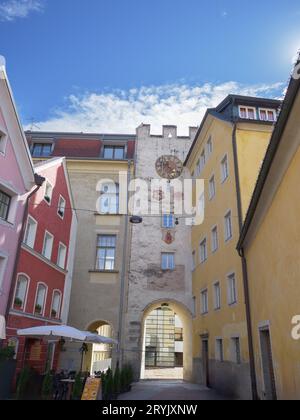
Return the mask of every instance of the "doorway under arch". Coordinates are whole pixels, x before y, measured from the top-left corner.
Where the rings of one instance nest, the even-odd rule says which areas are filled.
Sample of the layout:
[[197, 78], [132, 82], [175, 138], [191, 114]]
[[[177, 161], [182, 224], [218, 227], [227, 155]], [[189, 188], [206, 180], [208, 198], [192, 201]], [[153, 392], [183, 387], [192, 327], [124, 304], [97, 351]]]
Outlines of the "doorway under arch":
[[161, 300], [152, 303], [146, 307], [143, 313], [142, 324], [142, 345], [141, 370], [140, 379], [178, 379], [191, 380], [192, 376], [192, 313], [181, 303], [171, 300]]
[[[89, 344], [87, 347], [87, 351], [84, 355], [83, 360], [83, 371], [89, 372], [93, 374], [96, 372], [102, 372], [112, 367], [112, 346], [108, 344]], [[99, 335], [109, 338], [113, 338], [114, 333], [112, 327], [110, 323], [106, 321], [94, 321], [88, 326], [86, 330]]]

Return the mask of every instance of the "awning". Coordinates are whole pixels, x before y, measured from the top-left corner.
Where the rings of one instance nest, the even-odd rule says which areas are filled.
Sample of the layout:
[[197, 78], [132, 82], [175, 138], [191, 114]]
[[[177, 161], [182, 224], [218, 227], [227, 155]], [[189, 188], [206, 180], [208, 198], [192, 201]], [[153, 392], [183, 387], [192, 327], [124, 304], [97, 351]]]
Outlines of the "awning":
[[6, 323], [5, 319], [3, 315], [0, 315], [0, 339], [5, 340], [6, 338]]
[[110, 338], [105, 337], [86, 331], [81, 331], [73, 327], [67, 326], [53, 325], [55, 326], [43, 326], [20, 330], [17, 331], [17, 335], [26, 337], [31, 338], [37, 338], [49, 340], [54, 340], [67, 339], [71, 341], [98, 344], [117, 344], [117, 341]]

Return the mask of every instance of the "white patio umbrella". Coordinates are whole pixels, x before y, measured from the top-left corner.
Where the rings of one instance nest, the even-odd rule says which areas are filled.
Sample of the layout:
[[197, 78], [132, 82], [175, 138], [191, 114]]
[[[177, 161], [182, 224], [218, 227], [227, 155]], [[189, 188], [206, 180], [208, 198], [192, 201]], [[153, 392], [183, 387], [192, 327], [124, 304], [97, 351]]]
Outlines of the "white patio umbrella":
[[41, 338], [49, 340], [60, 340], [61, 338], [68, 339], [71, 341], [98, 344], [117, 344], [117, 341], [110, 338], [101, 336], [87, 331], [81, 331], [75, 328], [68, 326], [55, 325], [53, 326], [42, 326], [19, 330], [18, 330], [16, 335], [31, 338]]

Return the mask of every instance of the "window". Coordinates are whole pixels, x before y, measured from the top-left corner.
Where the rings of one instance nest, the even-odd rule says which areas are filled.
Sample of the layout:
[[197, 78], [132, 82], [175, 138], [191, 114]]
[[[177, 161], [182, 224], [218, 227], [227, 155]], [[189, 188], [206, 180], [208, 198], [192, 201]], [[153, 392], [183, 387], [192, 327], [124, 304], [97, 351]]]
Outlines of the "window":
[[1, 131], [0, 132], [0, 153], [4, 154], [5, 153], [6, 143], [7, 136]]
[[37, 223], [34, 219], [29, 216], [27, 222], [27, 224], [24, 237], [24, 242], [28, 247], [33, 248], [34, 248], [36, 235], [37, 227]]
[[225, 241], [229, 241], [232, 237], [232, 220], [231, 211], [230, 211], [226, 214], [225, 219]]
[[67, 247], [63, 244], [60, 243], [59, 245], [58, 252], [57, 264], [60, 268], [64, 269], [65, 268], [65, 264], [67, 251]]
[[200, 217], [201, 215], [202, 219], [204, 219], [205, 209], [205, 193], [202, 193], [199, 199], [199, 206], [198, 211]]
[[43, 250], [42, 251], [43, 256], [49, 260], [51, 259], [53, 243], [53, 235], [49, 234], [51, 233], [46, 232], [44, 238]]
[[25, 302], [27, 293], [28, 285], [28, 278], [23, 275], [19, 275], [17, 281], [15, 296], [14, 301], [14, 305], [13, 305], [15, 309], [22, 310], [25, 308]]
[[264, 121], [275, 122], [277, 118], [276, 113], [276, 111], [272, 109], [261, 109], [260, 108], [259, 113], [260, 120]]
[[192, 270], [193, 272], [196, 268], [196, 251], [193, 251], [192, 256]]
[[203, 315], [208, 313], [208, 290], [206, 289], [201, 292], [201, 314], [203, 314]]
[[44, 200], [49, 204], [51, 204], [53, 189], [52, 185], [47, 181], [46, 184], [45, 189]]
[[174, 215], [170, 214], [166, 214], [164, 215], [163, 216], [163, 223], [162, 221], [163, 228], [174, 228], [175, 224]]
[[60, 314], [61, 298], [61, 292], [59, 291], [54, 291], [53, 294], [52, 304], [51, 311], [51, 317], [54, 318], [59, 318]]
[[215, 178], [216, 177], [212, 176], [209, 182], [209, 199], [211, 200], [215, 197], [216, 193]]
[[175, 255], [172, 253], [162, 253], [162, 270], [174, 270], [175, 268]]
[[211, 153], [212, 155], [213, 149], [212, 138], [210, 137], [207, 142], [206, 150], [207, 152], [207, 157], [210, 157]]
[[0, 253], [0, 294], [1, 294], [5, 270], [7, 259], [7, 257], [3, 255], [3, 257]]
[[232, 347], [233, 357], [233, 361], [238, 364], [241, 364], [241, 353], [240, 338], [238, 337], [236, 337], [231, 339], [232, 341]]
[[65, 199], [61, 196], [60, 195], [58, 206], [58, 212], [57, 212], [59, 216], [63, 219], [64, 217], [66, 205], [66, 203]]
[[123, 160], [125, 157], [125, 147], [123, 146], [104, 146], [104, 159], [117, 160]]
[[214, 284], [214, 304], [215, 310], [217, 310], [221, 309], [221, 292], [220, 283], [218, 282]]
[[41, 284], [39, 284], [37, 290], [35, 305], [34, 309], [34, 313], [38, 315], [43, 315], [44, 313], [44, 311], [46, 296], [47, 289], [45, 285]]
[[214, 227], [212, 230], [212, 251], [213, 253], [217, 251], [219, 246], [218, 237], [218, 231], [217, 227]]
[[216, 360], [222, 362], [224, 362], [224, 358], [223, 343], [223, 339], [216, 339]]
[[200, 262], [203, 263], [207, 260], [207, 240], [205, 239], [201, 242], [200, 247]]
[[200, 158], [197, 162], [196, 169], [196, 176], [199, 176], [201, 172], [201, 165]]
[[112, 182], [112, 183], [107, 184], [103, 185], [102, 191], [101, 192], [100, 205], [101, 213], [104, 214], [118, 214], [119, 210], [119, 185]]
[[96, 270], [111, 271], [115, 269], [115, 265], [116, 243], [116, 235], [98, 235], [97, 242], [97, 251]]
[[240, 106], [239, 109], [240, 118], [245, 119], [249, 119], [253, 120], [256, 119], [256, 109], [252, 107], [248, 107]]
[[235, 274], [232, 274], [228, 276], [228, 304], [231, 305], [237, 303], [237, 298], [236, 281]]
[[205, 166], [206, 161], [206, 157], [205, 150], [203, 150], [200, 157], [200, 173], [202, 172]]
[[41, 143], [35, 143], [32, 148], [32, 153], [33, 157], [47, 157], [51, 155], [52, 151], [52, 144], [46, 143], [45, 144]]
[[223, 159], [221, 163], [221, 182], [224, 183], [228, 177], [229, 175], [228, 161], [227, 154]]
[[11, 197], [2, 191], [0, 189], [0, 219], [2, 219], [6, 221], [8, 220], [9, 211], [11, 202]]

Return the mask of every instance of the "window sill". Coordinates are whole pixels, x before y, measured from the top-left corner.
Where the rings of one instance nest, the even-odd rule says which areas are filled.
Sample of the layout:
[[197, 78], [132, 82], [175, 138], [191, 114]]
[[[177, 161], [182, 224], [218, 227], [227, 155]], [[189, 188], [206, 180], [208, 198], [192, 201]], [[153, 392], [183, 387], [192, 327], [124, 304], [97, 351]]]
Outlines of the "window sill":
[[119, 270], [100, 270], [92, 269], [94, 270], [89, 270], [89, 273], [100, 273], [111, 274], [115, 274], [119, 273]]

